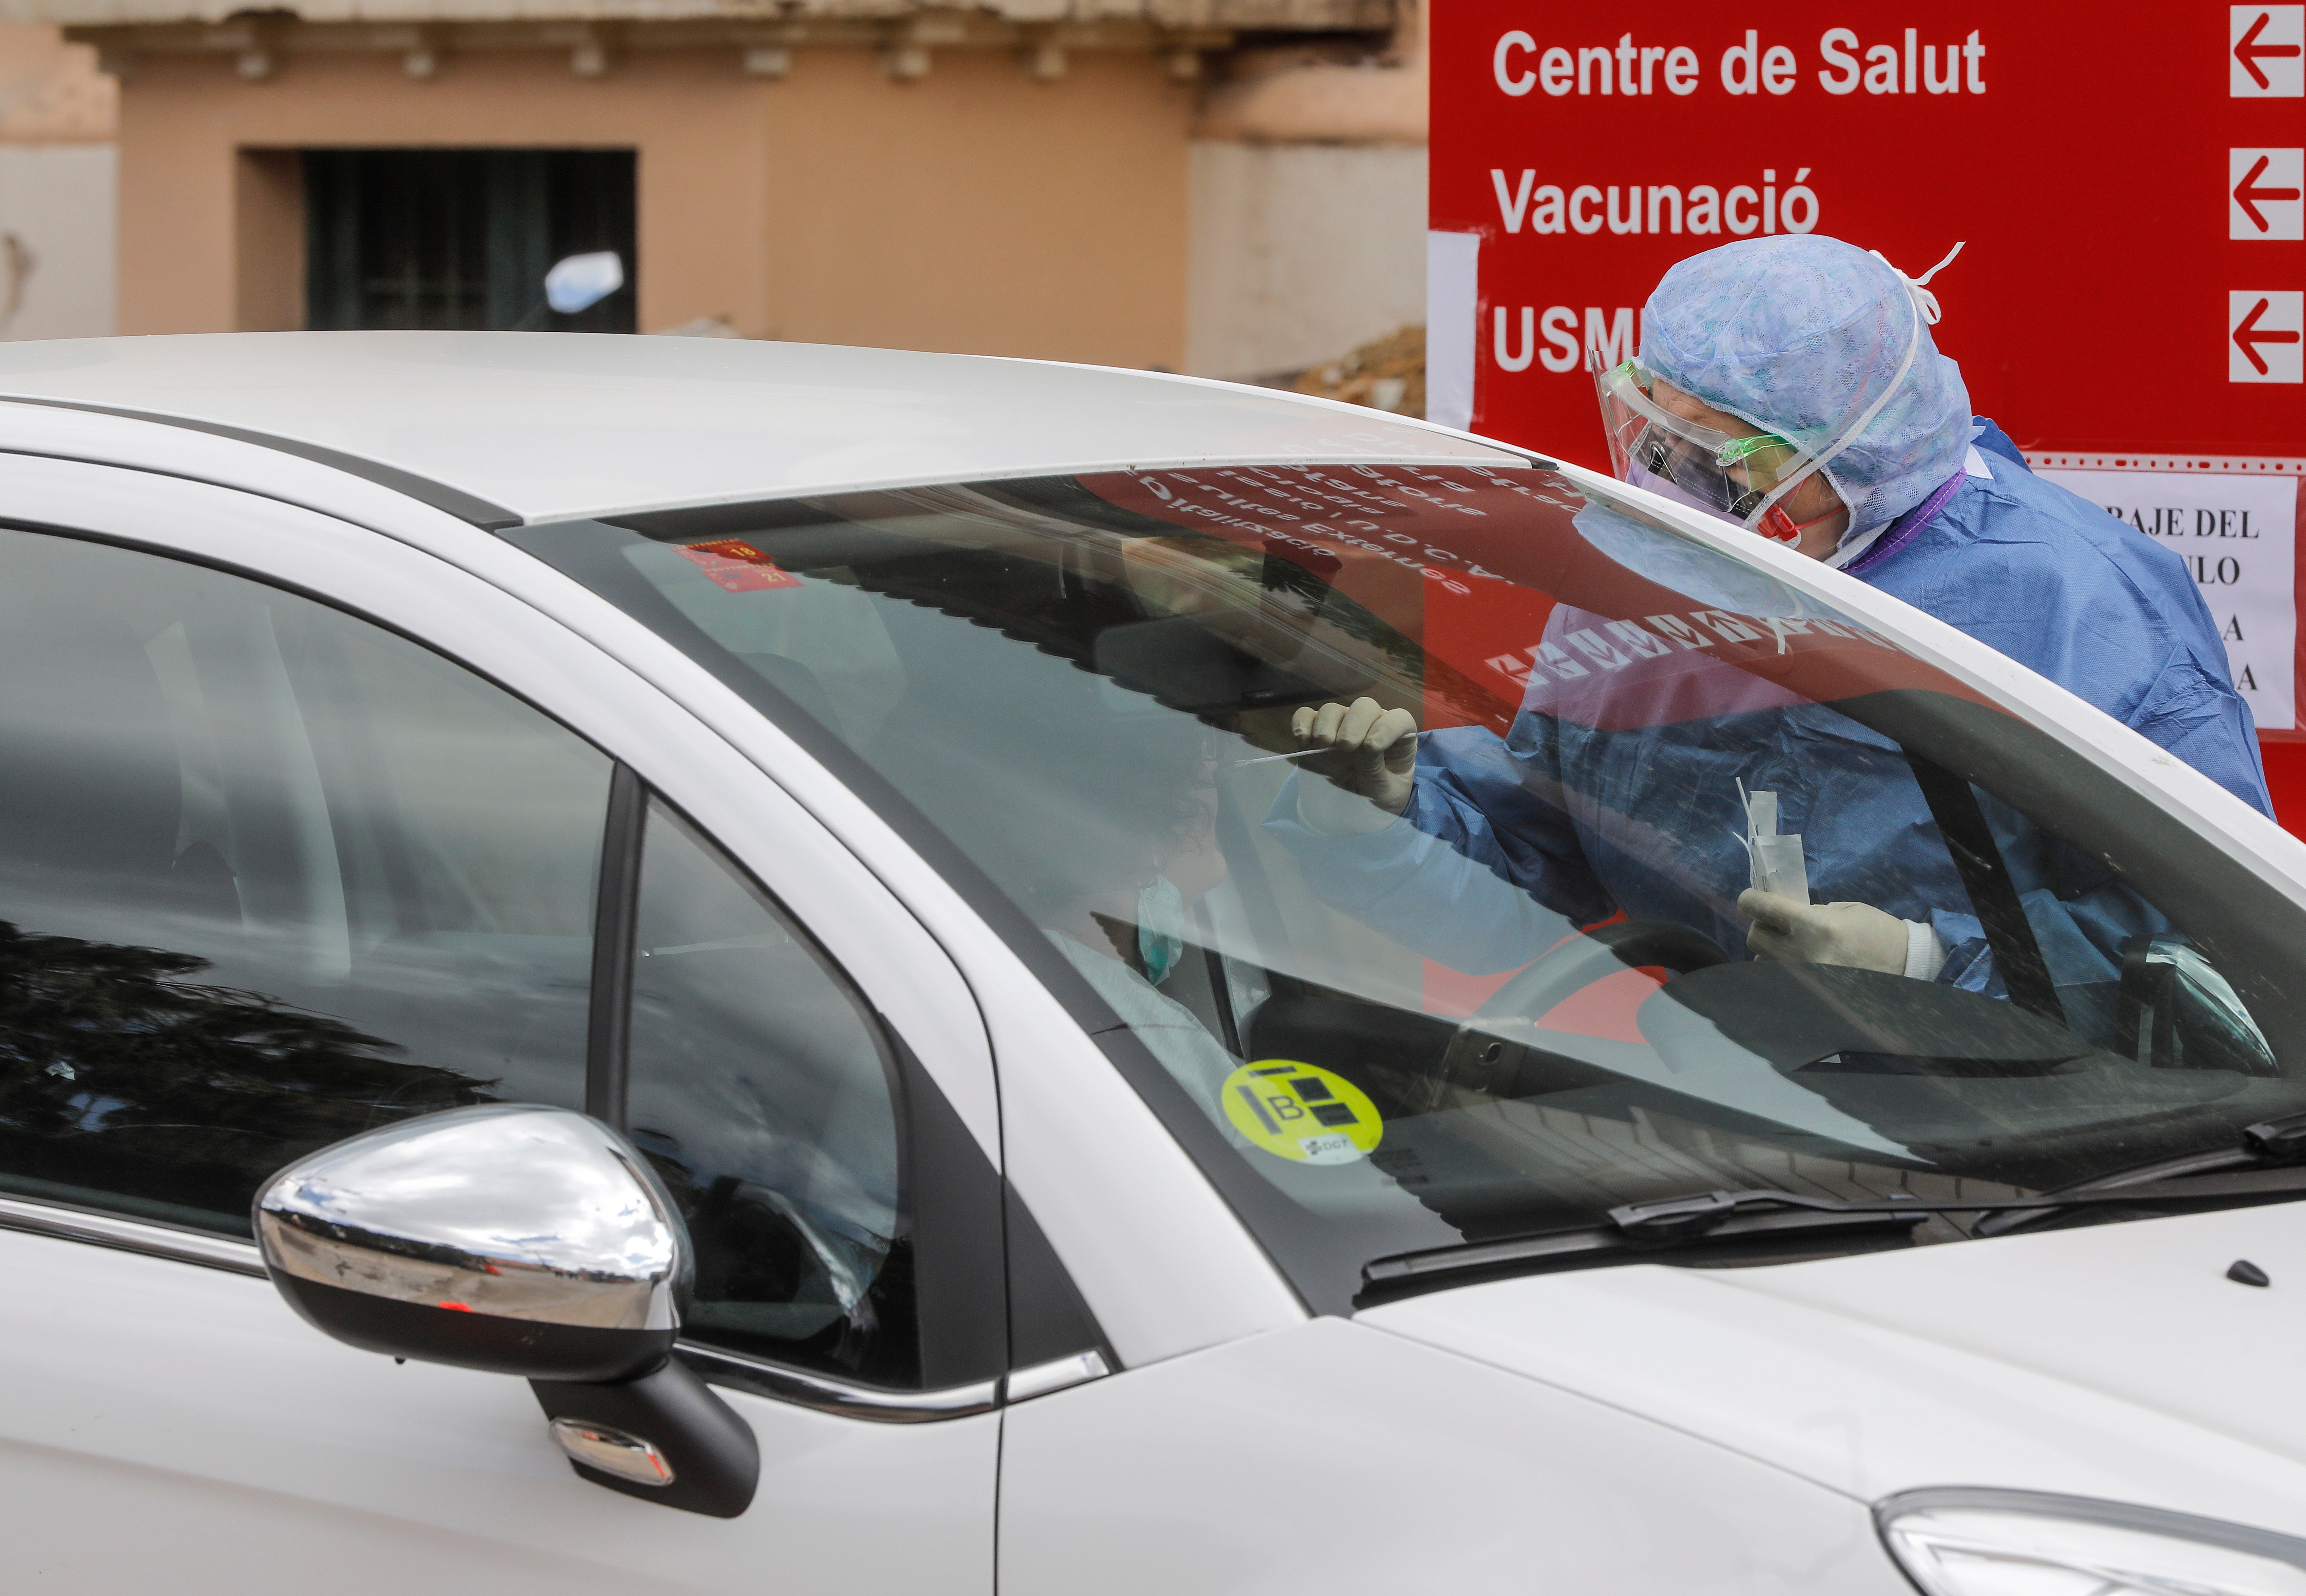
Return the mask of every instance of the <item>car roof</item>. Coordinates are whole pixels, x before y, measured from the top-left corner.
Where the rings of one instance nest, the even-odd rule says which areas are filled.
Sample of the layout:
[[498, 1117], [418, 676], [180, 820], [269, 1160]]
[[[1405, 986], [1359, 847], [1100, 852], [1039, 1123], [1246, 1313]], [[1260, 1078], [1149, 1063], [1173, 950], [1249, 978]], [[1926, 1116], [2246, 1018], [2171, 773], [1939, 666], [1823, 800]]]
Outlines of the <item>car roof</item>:
[[184, 335], [0, 345], [0, 399], [158, 418], [263, 443], [370, 475], [485, 526], [906, 484], [1142, 467], [1313, 460], [1526, 465], [1528, 456], [1405, 417], [1264, 388], [1159, 373], [1010, 359], [737, 339], [589, 335], [411, 331]]

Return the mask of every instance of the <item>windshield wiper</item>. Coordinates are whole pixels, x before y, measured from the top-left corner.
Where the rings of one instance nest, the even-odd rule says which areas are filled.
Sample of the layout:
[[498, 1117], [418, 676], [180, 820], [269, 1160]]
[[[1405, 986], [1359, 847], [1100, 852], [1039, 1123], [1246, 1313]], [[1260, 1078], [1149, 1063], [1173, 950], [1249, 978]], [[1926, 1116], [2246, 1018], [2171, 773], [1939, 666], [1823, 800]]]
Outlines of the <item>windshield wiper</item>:
[[2045, 1194], [2048, 1195], [2137, 1184], [2140, 1182], [2229, 1168], [2306, 1163], [2306, 1113], [2261, 1122], [2243, 1128], [2237, 1146], [2154, 1161], [2111, 1175], [2098, 1176]]
[[[1606, 1255], [1653, 1256], [1695, 1243], [1712, 1250], [1740, 1243], [1762, 1251], [1778, 1250], [1789, 1243], [1813, 1251], [1822, 1233], [1862, 1248], [1869, 1236], [1920, 1224], [1933, 1209], [1921, 1202], [1818, 1208], [1795, 1193], [1718, 1191], [1611, 1210], [1610, 1223], [1393, 1255], [1371, 1260], [1362, 1267], [1363, 1298], [1391, 1297], [1426, 1287], [1457, 1283], [1456, 1276], [1514, 1275], [1619, 1259]], [[1657, 1216], [1656, 1226], [1618, 1222], [1618, 1214], [1661, 1208], [1678, 1211]], [[1740, 1209], [1777, 1198], [1803, 1206], [1758, 1213]]]
[[2028, 1198], [1942, 1199], [1901, 1197], [1856, 1201], [1774, 1191], [1723, 1191], [1624, 1206], [1609, 1211], [1610, 1224], [1636, 1241], [1676, 1242], [1715, 1233], [1734, 1214], [1749, 1207], [1780, 1207], [1832, 1215], [1966, 1213], [2041, 1213], [2084, 1206], [2204, 1200], [2306, 1191], [2306, 1166], [2279, 1165], [2179, 1174], [2174, 1178], [2140, 1178], [2121, 1183], [2093, 1183]]
[[[2306, 1164], [2306, 1113], [2257, 1122], [2244, 1128], [2236, 1145], [2157, 1160], [2045, 1191], [2037, 1200], [2041, 1206], [2064, 1206], [2078, 1201], [2105, 1202], [2139, 1199], [2141, 1188], [2184, 1179], [2199, 1192], [2202, 1178], [2233, 1170], [2274, 1168]], [[1973, 1228], [1973, 1233], [1986, 1236], [2002, 1233], [2037, 1216], [2040, 1208], [2013, 1204], [2000, 1205], [2013, 1210], [2008, 1218], [1993, 1213]]]
[[1689, 1247], [1799, 1245], [1841, 1231], [1853, 1242], [1884, 1226], [1911, 1227], [1934, 1213], [1980, 1213], [1991, 1216], [1977, 1230], [2007, 1214], [2011, 1221], [2084, 1206], [2212, 1202], [2306, 1191], [2306, 1114], [2249, 1126], [2239, 1148], [2171, 1160], [2035, 1197], [1937, 1199], [1909, 1197], [1854, 1200], [1772, 1190], [1721, 1190], [1610, 1208], [1602, 1225], [1401, 1254], [1373, 1259], [1362, 1270], [1364, 1291], [1390, 1295], [1440, 1277], [1476, 1274], [1509, 1274], [1577, 1263], [1597, 1254], [1649, 1255]]

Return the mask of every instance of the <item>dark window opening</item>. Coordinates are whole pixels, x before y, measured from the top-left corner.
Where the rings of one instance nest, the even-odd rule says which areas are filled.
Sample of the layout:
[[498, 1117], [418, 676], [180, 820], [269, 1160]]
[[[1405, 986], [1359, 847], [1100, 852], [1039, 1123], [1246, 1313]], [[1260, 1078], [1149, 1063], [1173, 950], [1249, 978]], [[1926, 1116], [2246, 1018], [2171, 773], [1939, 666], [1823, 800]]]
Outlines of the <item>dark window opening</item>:
[[[316, 329], [512, 329], [629, 333], [636, 330], [635, 153], [629, 150], [481, 149], [334, 149], [304, 151], [308, 327]], [[551, 264], [568, 255], [612, 250], [623, 261], [625, 286], [586, 311], [564, 316], [548, 308], [542, 281]]]

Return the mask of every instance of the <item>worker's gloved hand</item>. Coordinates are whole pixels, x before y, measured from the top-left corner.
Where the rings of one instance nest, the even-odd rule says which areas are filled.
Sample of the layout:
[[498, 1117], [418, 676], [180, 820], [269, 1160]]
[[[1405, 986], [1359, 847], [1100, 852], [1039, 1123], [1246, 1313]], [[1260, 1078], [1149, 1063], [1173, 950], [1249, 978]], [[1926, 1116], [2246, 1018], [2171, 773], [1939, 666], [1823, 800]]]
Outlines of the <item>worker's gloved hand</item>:
[[1390, 815], [1399, 816], [1407, 807], [1414, 781], [1416, 746], [1416, 720], [1404, 709], [1384, 709], [1370, 697], [1361, 697], [1349, 705], [1329, 703], [1317, 710], [1302, 705], [1293, 714], [1292, 731], [1301, 747], [1329, 750], [1298, 761], [1301, 767], [1327, 778], [1337, 787], [1366, 798]]
[[1747, 945], [1756, 956], [1776, 961], [1830, 964], [1902, 975], [1912, 973], [1914, 926], [1878, 909], [1857, 901], [1812, 905], [1750, 887], [1738, 900], [1738, 911], [1755, 922], [1747, 934]]

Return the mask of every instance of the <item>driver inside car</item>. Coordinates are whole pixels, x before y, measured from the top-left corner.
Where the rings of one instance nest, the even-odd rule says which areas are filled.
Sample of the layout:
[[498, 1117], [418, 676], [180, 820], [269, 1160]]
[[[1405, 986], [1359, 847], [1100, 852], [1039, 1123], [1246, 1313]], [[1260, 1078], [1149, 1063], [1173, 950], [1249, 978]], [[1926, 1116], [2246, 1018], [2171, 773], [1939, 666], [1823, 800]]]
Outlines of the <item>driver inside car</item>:
[[[1900, 745], [1822, 705], [1796, 702], [1727, 667], [1675, 684], [1553, 680], [1539, 670], [1505, 736], [1475, 725], [1421, 733], [1410, 711], [1369, 699], [1300, 707], [1290, 727], [1306, 758], [1267, 818], [1322, 897], [1428, 956], [1469, 973], [1514, 969], [1559, 939], [1560, 920], [1588, 926], [1618, 913], [1686, 926], [1765, 959], [1849, 966], [2003, 993], [1989, 943]], [[1875, 256], [1826, 237], [1789, 236], [1735, 243], [1678, 263], [1648, 301], [1641, 355], [1596, 377], [1616, 474], [1865, 579], [1995, 647], [2116, 717], [2270, 815], [2250, 711], [2235, 691], [2208, 611], [2180, 559], [2010, 458], [1982, 457], [1959, 369], [1934, 347], [1934, 296]], [[2110, 874], [1987, 798], [1983, 807], [2046, 964], [2062, 988], [2113, 982], [2126, 943], [2157, 922]], [[1577, 532], [1615, 559], [1687, 586], [1667, 538], [1595, 503], [1576, 516]], [[1765, 880], [1752, 854], [1757, 795], [1806, 870], [1806, 881]], [[1546, 644], [1602, 622], [1562, 604], [1546, 620]], [[1751, 614], [1736, 593], [1692, 594]]]
[[1226, 865], [1216, 838], [1217, 801], [1212, 758], [1198, 728], [1184, 729], [1154, 716], [1107, 720], [1090, 713], [1072, 719], [1063, 739], [1061, 763], [1022, 791], [1013, 791], [993, 824], [968, 832], [969, 842], [994, 863], [1017, 900], [1069, 963], [1152, 1050], [1179, 1083], [1212, 1118], [1222, 1119], [1217, 1097], [1234, 1063], [1200, 1018], [1159, 988], [1184, 956], [1193, 906], [1226, 879]]

